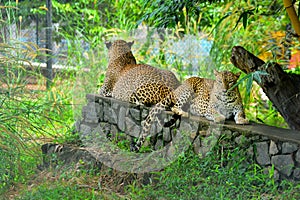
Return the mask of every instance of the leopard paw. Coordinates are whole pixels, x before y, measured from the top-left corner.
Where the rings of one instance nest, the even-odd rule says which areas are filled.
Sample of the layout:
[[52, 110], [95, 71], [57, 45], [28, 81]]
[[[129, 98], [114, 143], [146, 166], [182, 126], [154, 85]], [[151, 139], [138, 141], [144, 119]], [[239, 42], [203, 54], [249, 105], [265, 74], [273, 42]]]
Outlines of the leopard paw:
[[175, 107], [174, 107], [170, 109], [173, 111], [171, 112], [175, 112], [174, 113], [183, 117], [188, 117], [188, 112], [186, 112], [179, 108]]
[[218, 115], [216, 116], [215, 116], [213, 121], [216, 123], [224, 123], [226, 118], [224, 115]]
[[244, 118], [239, 118], [236, 120], [236, 124], [249, 124], [249, 120]]

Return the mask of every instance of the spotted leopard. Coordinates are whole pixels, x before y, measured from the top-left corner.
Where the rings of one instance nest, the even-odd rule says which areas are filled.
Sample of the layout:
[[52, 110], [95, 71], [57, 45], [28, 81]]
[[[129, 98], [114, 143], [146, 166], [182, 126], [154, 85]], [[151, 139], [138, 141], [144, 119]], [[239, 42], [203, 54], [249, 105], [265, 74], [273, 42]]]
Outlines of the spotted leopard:
[[[239, 87], [233, 87], [236, 83], [241, 73], [235, 74], [229, 71], [219, 72], [215, 70], [214, 72], [216, 80], [197, 77], [193, 77], [189, 78], [173, 92], [160, 102], [152, 109], [143, 123], [143, 127], [142, 132], [136, 144], [131, 147], [131, 151], [138, 151], [148, 134], [152, 123], [157, 119], [157, 115], [161, 113], [164, 109], [170, 108], [175, 114], [175, 116], [188, 116], [190, 113], [194, 115], [202, 116], [217, 123], [223, 122], [227, 119], [233, 117], [237, 125], [238, 124], [248, 124], [249, 122], [245, 117], [242, 101], [238, 88]], [[185, 112], [184, 106], [189, 107]]]
[[112, 96], [112, 97], [123, 101], [150, 106], [156, 104], [166, 97], [171, 92], [179, 86], [180, 84], [175, 75], [170, 71], [156, 68], [152, 66], [144, 64], [137, 64], [135, 58], [132, 53], [131, 48], [134, 42], [127, 42], [123, 40], [117, 40], [113, 42], [107, 42], [106, 46], [108, 49], [108, 55], [109, 59], [108, 68], [106, 73], [104, 82], [100, 90], [100, 94], [106, 96]]

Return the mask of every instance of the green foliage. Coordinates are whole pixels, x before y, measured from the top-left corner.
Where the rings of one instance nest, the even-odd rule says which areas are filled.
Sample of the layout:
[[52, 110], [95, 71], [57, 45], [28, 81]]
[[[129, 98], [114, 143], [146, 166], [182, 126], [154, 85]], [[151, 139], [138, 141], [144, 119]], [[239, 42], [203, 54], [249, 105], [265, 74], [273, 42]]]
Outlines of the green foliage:
[[[0, 71], [4, 76], [0, 76], [0, 160], [2, 164], [0, 167], [0, 190], [1, 194], [15, 182], [25, 181], [28, 176], [33, 173], [36, 166], [41, 159], [41, 153], [38, 148], [40, 138], [48, 138], [61, 136], [70, 130], [70, 124], [74, 122], [72, 118], [73, 114], [70, 99], [66, 97], [67, 93], [58, 92], [54, 86], [51, 90], [43, 91], [43, 86], [38, 84], [45, 81], [39, 70], [31, 65], [31, 61], [37, 57], [40, 53], [39, 48], [30, 43], [15, 42], [11, 40], [10, 44], [0, 43], [1, 50]], [[32, 86], [35, 88], [28, 88]]]
[[142, 17], [138, 22], [139, 23], [145, 21], [148, 25], [156, 27], [165, 28], [174, 28], [179, 25], [183, 25], [182, 26], [184, 30], [188, 30], [189, 22], [193, 21], [197, 22], [198, 30], [200, 30], [204, 27], [211, 26], [211, 23], [214, 19], [216, 17], [216, 13], [211, 12], [212, 8], [218, 5], [223, 5], [223, 1], [214, 1], [206, 2], [208, 1], [191, 0], [193, 1], [187, 0], [180, 1], [176, 0], [170, 0], [166, 1], [160, 0], [153, 1], [148, 1], [144, 2], [143, 6], [143, 10], [146, 10]]
[[60, 37], [71, 39], [72, 38], [80, 36], [84, 40], [89, 42], [93, 46], [95, 46], [102, 43], [103, 38], [110, 34], [111, 31], [122, 32], [122, 30], [130, 30], [136, 26], [136, 22], [141, 15], [142, 11], [141, 7], [139, 5], [144, 1], [138, 0], [130, 1], [122, 0], [113, 2], [106, 0], [101, 0], [97, 1], [93, 0], [81, 0], [74, 3], [62, 3], [56, 0], [54, 0], [53, 3], [54, 12], [53, 14], [54, 22], [58, 22], [60, 25], [60, 29], [59, 33]]
[[269, 74], [265, 71], [254, 71], [256, 72], [252, 72], [246, 75], [240, 79], [239, 80], [238, 82], [231, 87], [228, 91], [230, 91], [242, 83], [242, 82], [247, 80], [246, 85], [246, 92], [245, 101], [246, 103], [249, 99], [249, 97], [251, 92], [253, 81], [254, 80], [258, 83], [260, 84], [261, 82], [261, 76], [266, 76]]
[[96, 200], [105, 198], [108, 196], [102, 195], [102, 194], [95, 191], [93, 189], [87, 190], [78, 186], [66, 185], [62, 185], [58, 182], [59, 183], [55, 183], [52, 185], [45, 184], [39, 186], [32, 191], [23, 192], [25, 193], [20, 197], [15, 199], [26, 200], [30, 200], [51, 199], [66, 199], [64, 200], [70, 199], [79, 200], [83, 199]]
[[154, 180], [152, 184], [144, 186], [140, 188], [132, 187], [128, 187], [132, 199], [154, 199], [158, 197], [166, 199], [253, 199], [259, 199], [264, 197], [271, 198], [283, 198], [289, 196], [289, 198], [299, 198], [299, 194], [295, 193], [300, 186], [285, 182], [281, 184], [277, 184], [272, 178], [274, 169], [270, 169], [269, 173], [265, 173], [261, 167], [248, 161], [241, 149], [236, 149], [221, 151], [221, 145], [207, 154], [207, 156], [200, 158], [192, 152], [187, 152], [176, 161], [166, 168], [162, 172], [158, 172], [158, 180]]
[[[218, 68], [234, 70], [229, 60], [232, 47], [236, 45], [240, 45], [247, 49], [255, 55], [259, 55], [264, 51], [268, 51], [273, 48], [265, 44], [269, 41], [274, 39], [269, 31], [278, 31], [284, 29], [284, 24], [288, 23], [287, 19], [282, 11], [282, 5], [275, 1], [266, 1], [262, 2], [250, 1], [246, 2], [242, 1], [240, 2], [232, 2], [223, 7], [222, 14], [223, 16], [215, 25], [212, 33], [215, 38], [219, 38], [214, 41], [213, 47], [211, 51], [211, 55]], [[254, 43], [249, 41], [250, 37], [252, 41], [257, 41]], [[280, 17], [281, 21], [276, 20]]]

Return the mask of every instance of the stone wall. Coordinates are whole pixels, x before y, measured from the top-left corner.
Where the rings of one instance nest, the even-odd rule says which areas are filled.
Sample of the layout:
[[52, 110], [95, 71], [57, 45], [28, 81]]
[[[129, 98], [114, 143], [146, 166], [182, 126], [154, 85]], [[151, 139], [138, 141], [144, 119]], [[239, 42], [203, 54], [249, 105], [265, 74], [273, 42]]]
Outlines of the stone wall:
[[[237, 125], [231, 121], [226, 121], [225, 124], [215, 124], [203, 118], [194, 116], [187, 118], [182, 118], [173, 125], [169, 127], [164, 127], [158, 123], [152, 125], [151, 130], [151, 135], [158, 133], [157, 140], [152, 140], [151, 144], [156, 151], [184, 138], [188, 138], [193, 149], [195, 153], [204, 156], [216, 144], [222, 145], [226, 148], [234, 148], [238, 147], [244, 151], [248, 158], [249, 158], [267, 170], [274, 169], [274, 178], [278, 180], [284, 178], [296, 180], [300, 180], [300, 132], [252, 123], [249, 125]], [[131, 140], [139, 136], [141, 129], [141, 123], [147, 116], [149, 112], [149, 108], [135, 105], [123, 102], [93, 94], [87, 94], [87, 105], [82, 108], [82, 119], [76, 122], [76, 128], [80, 133], [81, 138], [86, 141], [89, 139], [91, 141], [97, 140], [96, 135], [101, 134], [107, 137], [118, 137], [118, 132], [126, 133], [118, 140]], [[173, 113], [166, 111], [160, 117], [163, 122], [169, 121]]]

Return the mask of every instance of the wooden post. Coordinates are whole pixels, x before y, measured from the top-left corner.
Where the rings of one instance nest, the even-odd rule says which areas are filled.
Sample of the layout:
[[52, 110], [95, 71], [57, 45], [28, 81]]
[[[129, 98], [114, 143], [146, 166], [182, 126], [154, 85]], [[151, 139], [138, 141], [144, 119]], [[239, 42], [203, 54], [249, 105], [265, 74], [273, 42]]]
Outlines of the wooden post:
[[52, 0], [46, 0], [47, 13], [46, 18], [46, 27], [47, 25], [46, 32], [46, 46], [47, 52], [46, 50], [47, 56], [47, 74], [46, 76], [47, 80], [46, 85], [48, 89], [51, 87], [53, 77], [52, 62], [53, 64], [52, 55], [53, 55], [52, 52]]
[[[284, 6], [285, 7], [292, 24], [293, 27], [297, 35], [300, 36], [300, 23], [294, 7], [291, 0], [283, 0]], [[300, 41], [300, 38], [299, 39]]]
[[38, 15], [40, 14], [36, 13], [36, 44], [39, 48], [39, 31], [38, 33], [39, 29], [39, 16]]

